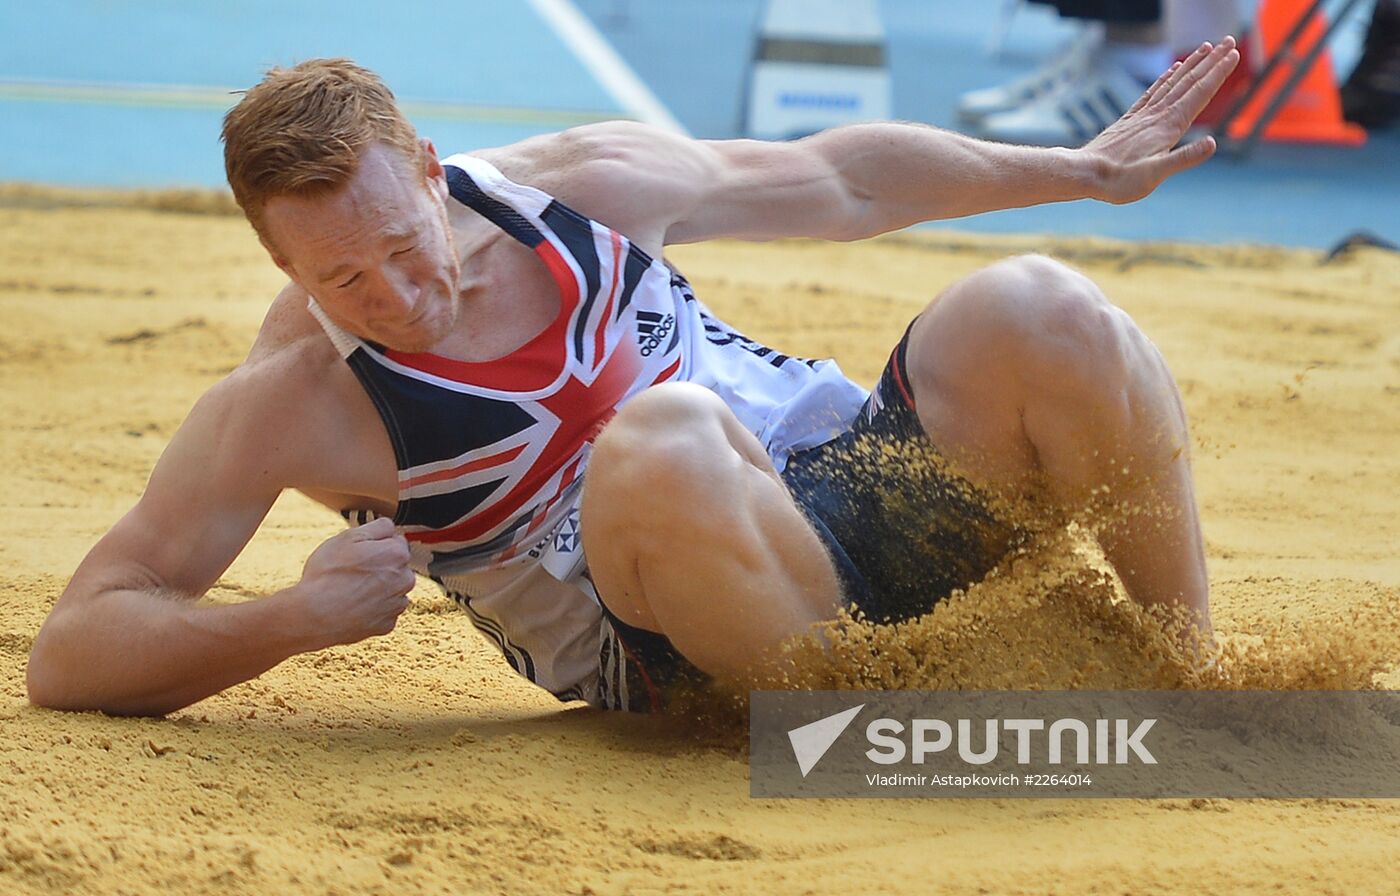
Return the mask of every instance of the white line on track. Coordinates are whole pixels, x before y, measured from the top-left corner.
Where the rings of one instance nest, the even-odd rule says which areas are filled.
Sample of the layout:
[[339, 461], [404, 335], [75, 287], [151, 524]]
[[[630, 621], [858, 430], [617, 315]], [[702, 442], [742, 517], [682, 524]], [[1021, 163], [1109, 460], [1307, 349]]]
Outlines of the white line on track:
[[[243, 90], [234, 87], [20, 79], [0, 77], [0, 100], [150, 107], [225, 110], [238, 101]], [[565, 109], [479, 105], [431, 101], [402, 100], [398, 104], [408, 117], [471, 122], [528, 124], [559, 128], [614, 119], [617, 113], [600, 110]]]
[[689, 133], [643, 82], [603, 36], [570, 0], [529, 0], [532, 6], [627, 114], [635, 119], [685, 135]]

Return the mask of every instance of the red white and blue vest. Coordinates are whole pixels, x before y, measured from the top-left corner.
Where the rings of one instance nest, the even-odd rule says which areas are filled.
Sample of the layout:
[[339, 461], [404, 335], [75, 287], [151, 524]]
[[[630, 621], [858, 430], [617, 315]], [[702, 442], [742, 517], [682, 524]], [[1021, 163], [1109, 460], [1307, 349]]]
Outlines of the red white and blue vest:
[[[484, 160], [458, 154], [444, 161], [450, 195], [532, 250], [551, 274], [563, 297], [558, 316], [543, 332], [513, 353], [490, 362], [467, 363], [425, 353], [405, 354], [356, 338], [334, 325], [313, 301], [309, 307], [369, 394], [388, 431], [398, 466], [398, 505], [393, 520], [410, 543], [414, 570], [440, 583], [518, 672], [562, 698], [614, 704], [623, 675], [600, 665], [600, 649], [612, 635], [587, 575], [579, 533], [579, 500], [592, 440], [626, 401], [648, 387], [670, 381], [693, 381], [714, 390], [766, 447], [780, 470], [790, 452], [823, 443], [850, 425], [867, 393], [844, 377], [834, 362], [792, 358], [746, 338], [708, 313], [680, 274], [631, 243], [625, 236], [579, 214], [539, 190], [512, 182]], [[347, 514], [355, 525], [374, 518], [368, 511]]]

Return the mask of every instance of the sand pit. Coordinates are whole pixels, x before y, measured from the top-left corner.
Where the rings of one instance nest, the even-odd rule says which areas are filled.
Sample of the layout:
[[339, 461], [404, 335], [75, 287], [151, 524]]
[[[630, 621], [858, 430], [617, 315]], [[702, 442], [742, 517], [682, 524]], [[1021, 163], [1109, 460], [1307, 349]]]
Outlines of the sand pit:
[[[1400, 856], [1400, 808], [1384, 801], [750, 801], [743, 751], [687, 725], [560, 705], [517, 678], [451, 604], [423, 585], [393, 636], [297, 658], [256, 680], [159, 722], [37, 711], [24, 701], [23, 665], [34, 634], [76, 562], [138, 495], [152, 464], [197, 395], [240, 361], [280, 280], [240, 217], [123, 206], [75, 207], [62, 194], [0, 192], [0, 443], [5, 509], [0, 525], [0, 783], [0, 893], [811, 893], [1023, 893], [1393, 893]], [[834, 355], [856, 380], [872, 382], [911, 314], [951, 280], [1014, 250], [1044, 249], [1088, 272], [1141, 323], [1172, 364], [1188, 403], [1216, 609], [1242, 687], [1400, 687], [1400, 258], [1365, 249], [1324, 266], [1314, 252], [958, 237], [944, 234], [848, 245], [706, 245], [674, 253], [706, 302], [749, 335], [807, 355]], [[946, 616], [923, 622], [903, 663], [863, 673], [865, 683], [1034, 685], [1151, 683], [1127, 652], [1099, 639], [1050, 651], [1077, 596], [1104, 588], [1083, 563], [1025, 577], [1045, 598], [1032, 607], [1012, 583], [970, 594]], [[340, 525], [330, 513], [289, 493], [211, 597], [232, 602], [291, 584], [308, 552]], [[1048, 648], [1037, 661], [1014, 664], [1003, 638], [948, 640], [958, 617], [1035, 623], [1020, 644]]]

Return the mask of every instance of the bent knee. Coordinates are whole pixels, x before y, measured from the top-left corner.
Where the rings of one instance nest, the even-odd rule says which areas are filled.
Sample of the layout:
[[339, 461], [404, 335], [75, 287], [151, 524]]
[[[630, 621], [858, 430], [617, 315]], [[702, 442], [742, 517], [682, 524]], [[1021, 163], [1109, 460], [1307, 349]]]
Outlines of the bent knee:
[[710, 390], [692, 383], [678, 382], [653, 386], [642, 391], [624, 405], [604, 429], [598, 440], [599, 445], [605, 440], [614, 441], [620, 436], [627, 437], [638, 435], [650, 438], [657, 438], [672, 432], [681, 431], [714, 422], [718, 415], [729, 412], [722, 400]]
[[688, 383], [675, 383], [652, 387], [640, 393], [623, 406], [595, 440], [589, 470], [605, 472], [624, 471], [627, 478], [634, 481], [682, 475], [692, 466], [702, 461], [707, 448], [713, 449], [716, 439], [723, 436], [722, 416], [731, 413], [718, 397], [703, 387]]
[[1092, 279], [1059, 262], [1041, 255], [1025, 255], [1003, 260], [970, 277], [961, 295], [966, 337], [976, 342], [987, 359], [1005, 368], [1029, 388], [1079, 389], [1122, 385], [1140, 339], [1137, 329], [1126, 313], [1112, 304]]
[[675, 518], [675, 507], [703, 504], [722, 484], [731, 468], [745, 463], [745, 454], [735, 443], [737, 420], [719, 397], [703, 387], [685, 382], [652, 387], [638, 395], [622, 408], [595, 441], [585, 481], [585, 514], [591, 510], [596, 518], [604, 506], [608, 516], [623, 515], [634, 524], [651, 517]]

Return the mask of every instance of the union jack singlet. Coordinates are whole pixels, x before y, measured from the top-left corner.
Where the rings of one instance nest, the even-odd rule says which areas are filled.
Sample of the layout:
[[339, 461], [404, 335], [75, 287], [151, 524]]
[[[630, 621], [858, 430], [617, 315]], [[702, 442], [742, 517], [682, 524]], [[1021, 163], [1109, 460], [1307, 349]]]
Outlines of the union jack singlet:
[[[484, 160], [460, 153], [444, 160], [450, 195], [532, 250], [549, 271], [563, 296], [559, 315], [543, 332], [513, 353], [490, 362], [466, 363], [426, 353], [406, 354], [364, 341], [338, 328], [312, 300], [309, 307], [374, 403], [388, 431], [397, 461], [399, 500], [393, 522], [410, 543], [413, 570], [439, 583], [519, 673], [559, 697], [615, 707], [627, 705], [617, 641], [587, 574], [579, 533], [579, 502], [592, 440], [626, 400], [652, 385], [677, 381], [695, 382], [714, 391], [759, 439], [780, 471], [789, 453], [822, 444], [850, 426], [868, 395], [829, 360], [813, 361], [787, 356], [746, 338], [708, 313], [681, 275], [605, 226], [586, 218], [535, 188], [514, 183]], [[371, 511], [346, 513], [353, 526], [373, 520]]]

